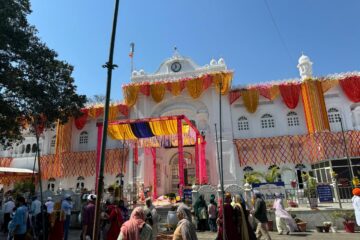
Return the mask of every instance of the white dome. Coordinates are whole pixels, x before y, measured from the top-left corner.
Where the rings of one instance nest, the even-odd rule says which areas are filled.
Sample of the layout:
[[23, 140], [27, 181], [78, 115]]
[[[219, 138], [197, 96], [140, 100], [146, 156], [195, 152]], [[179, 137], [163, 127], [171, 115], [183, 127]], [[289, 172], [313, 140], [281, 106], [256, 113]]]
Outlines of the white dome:
[[210, 66], [212, 66], [217, 65], [217, 63], [215, 59], [212, 59], [210, 62]]
[[138, 74], [138, 72], [134, 70], [132, 73], [132, 76], [137, 76]]
[[225, 62], [223, 58], [221, 58], [218, 60], [218, 64], [221, 65], [225, 65]]
[[145, 72], [142, 68], [139, 72], [140, 75], [145, 75]]
[[298, 62], [300, 64], [306, 63], [310, 62], [310, 58], [307, 56], [302, 54], [299, 59]]

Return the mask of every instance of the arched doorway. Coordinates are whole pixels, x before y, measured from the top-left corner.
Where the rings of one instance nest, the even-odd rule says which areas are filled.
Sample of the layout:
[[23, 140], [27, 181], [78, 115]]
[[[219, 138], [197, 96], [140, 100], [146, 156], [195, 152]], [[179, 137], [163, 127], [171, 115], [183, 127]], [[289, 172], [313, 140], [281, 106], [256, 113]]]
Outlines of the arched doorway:
[[[191, 186], [195, 180], [196, 176], [196, 167], [195, 160], [192, 155], [192, 154], [188, 152], [184, 152], [184, 164], [185, 162], [184, 169], [184, 173], [185, 185], [187, 186]], [[177, 153], [175, 154], [174, 154], [170, 161], [171, 178], [170, 185], [169, 190], [170, 188], [170, 192], [177, 193], [179, 188], [179, 174], [178, 157], [178, 153]]]

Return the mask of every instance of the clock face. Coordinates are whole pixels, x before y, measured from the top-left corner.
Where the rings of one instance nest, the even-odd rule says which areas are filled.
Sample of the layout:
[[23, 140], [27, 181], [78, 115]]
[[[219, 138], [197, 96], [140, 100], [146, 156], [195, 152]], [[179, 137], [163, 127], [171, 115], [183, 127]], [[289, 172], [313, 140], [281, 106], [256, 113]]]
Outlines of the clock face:
[[173, 64], [172, 62], [171, 69], [173, 72], [179, 72], [180, 71], [182, 66], [181, 65], [179, 62], [174, 62]]

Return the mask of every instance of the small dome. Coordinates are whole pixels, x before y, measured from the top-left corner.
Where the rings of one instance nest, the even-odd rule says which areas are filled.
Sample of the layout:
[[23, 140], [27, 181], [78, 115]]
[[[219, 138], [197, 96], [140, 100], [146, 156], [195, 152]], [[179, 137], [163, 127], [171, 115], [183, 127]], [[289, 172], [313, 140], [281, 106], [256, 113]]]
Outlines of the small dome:
[[135, 70], [132, 72], [132, 76], [137, 76], [138, 74], [139, 73]]
[[217, 63], [215, 59], [212, 59], [210, 62], [210, 66], [212, 66], [217, 65]]
[[218, 60], [218, 64], [221, 65], [225, 65], [225, 62], [223, 58], [221, 58]]
[[145, 72], [142, 68], [139, 72], [139, 75], [145, 75]]
[[309, 57], [305, 55], [302, 54], [299, 59], [298, 62], [300, 64], [311, 62]]

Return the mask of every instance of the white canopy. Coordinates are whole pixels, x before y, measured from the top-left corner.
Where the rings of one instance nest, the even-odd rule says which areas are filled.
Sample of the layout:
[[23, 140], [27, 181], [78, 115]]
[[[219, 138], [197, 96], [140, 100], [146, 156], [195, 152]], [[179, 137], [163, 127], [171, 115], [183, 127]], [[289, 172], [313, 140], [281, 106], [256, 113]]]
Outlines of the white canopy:
[[[3, 173], [15, 173], [32, 174], [33, 172], [33, 171], [28, 169], [20, 168], [3, 167], [0, 167], [0, 174]], [[35, 173], [37, 173], [36, 170]]]

